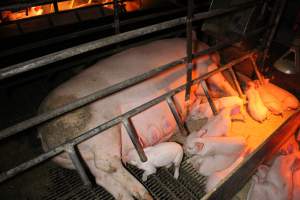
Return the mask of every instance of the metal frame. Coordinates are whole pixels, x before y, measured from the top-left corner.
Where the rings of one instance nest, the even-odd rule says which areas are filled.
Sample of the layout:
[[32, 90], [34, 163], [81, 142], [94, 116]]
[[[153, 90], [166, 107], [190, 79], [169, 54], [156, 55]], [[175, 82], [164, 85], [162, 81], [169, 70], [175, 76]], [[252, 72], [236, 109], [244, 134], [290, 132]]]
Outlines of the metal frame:
[[[108, 121], [90, 130], [71, 140], [66, 143], [62, 144], [51, 150], [46, 152], [35, 158], [29, 161], [23, 163], [19, 165], [14, 168], [0, 174], [0, 183], [38, 164], [59, 154], [64, 152], [70, 145], [74, 146], [108, 129], [122, 122], [125, 126], [132, 141], [142, 161], [146, 161], [147, 159], [144, 152], [142, 147], [138, 139], [135, 131], [130, 122], [130, 118], [159, 103], [167, 99], [173, 103], [172, 96], [185, 89], [187, 84], [183, 84], [177, 88], [170, 91], [142, 105], [131, 110]], [[251, 53], [239, 58], [234, 60], [227, 64], [200, 77], [196, 79], [191, 81], [191, 85], [196, 84], [207, 79], [215, 74], [231, 68], [235, 65], [247, 59], [250, 59], [255, 53]], [[82, 171], [77, 169], [83, 168], [77, 162], [73, 160], [74, 165], [81, 177], [85, 177]], [[171, 107], [172, 113], [175, 111], [170, 104], [167, 104]], [[180, 118], [179, 124], [183, 124]], [[86, 183], [85, 178], [82, 182]], [[1, 137], [0, 140], [4, 138], [5, 137]], [[73, 154], [74, 157], [78, 155]], [[175, 119], [179, 119], [176, 116]]]
[[[206, 87], [205, 80], [215, 74], [229, 69], [235, 84], [239, 91], [241, 91], [235, 75], [231, 69], [234, 65], [252, 57], [254, 53], [250, 53], [229, 63], [194, 80], [189, 76], [188, 82], [175, 89], [168, 92], [148, 102], [110, 120], [53, 149], [46, 152], [33, 159], [23, 163], [11, 169], [0, 174], [0, 183], [20, 173], [63, 152], [68, 153], [76, 169], [83, 181], [85, 185], [91, 185], [88, 177], [76, 152], [74, 147], [78, 144], [118, 124], [123, 123], [142, 161], [146, 161], [147, 158], [140, 143], [136, 132], [130, 120], [134, 116], [143, 111], [163, 101], [167, 102], [178, 125], [181, 130], [187, 132], [182, 121], [172, 98], [177, 93], [186, 89], [189, 91], [191, 85], [195, 84], [200, 82], [204, 90], [212, 109], [215, 115], [217, 113]], [[113, 44], [160, 30], [162, 30], [187, 23], [187, 41], [192, 42], [191, 26], [192, 21], [204, 19], [225, 14], [254, 6], [257, 6], [256, 1], [252, 1], [248, 3], [235, 7], [227, 9], [220, 9], [196, 14], [192, 17], [192, 8], [193, 10], [192, 0], [189, 0], [189, 6], [188, 18], [183, 17], [131, 31], [91, 42], [34, 59], [0, 70], [0, 80], [23, 73], [27, 71], [77, 55], [102, 47]], [[68, 112], [104, 97], [136, 84], [160, 73], [178, 64], [188, 63], [187, 76], [192, 66], [192, 62], [191, 58], [195, 58], [215, 51], [216, 50], [236, 42], [236, 40], [220, 44], [200, 52], [192, 53], [192, 44], [187, 44], [187, 57], [178, 60], [167, 64], [141, 75], [96, 92], [71, 103], [54, 110], [29, 119], [1, 131], [0, 134], [0, 140], [6, 138], [26, 129]], [[248, 36], [251, 36], [260, 33], [268, 27], [262, 27], [250, 33]]]

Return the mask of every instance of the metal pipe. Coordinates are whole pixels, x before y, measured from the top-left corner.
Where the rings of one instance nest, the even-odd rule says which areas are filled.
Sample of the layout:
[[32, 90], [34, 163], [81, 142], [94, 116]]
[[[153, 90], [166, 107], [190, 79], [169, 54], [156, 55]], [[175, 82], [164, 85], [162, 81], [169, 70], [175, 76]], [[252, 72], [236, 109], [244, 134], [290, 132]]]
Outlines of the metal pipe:
[[192, 49], [193, 44], [192, 35], [192, 23], [193, 17], [194, 1], [192, 0], [188, 0], [188, 5], [187, 9], [188, 9], [187, 13], [186, 28], [186, 34], [187, 38], [186, 42], [187, 63], [187, 67], [186, 65], [187, 71], [187, 84], [185, 96], [185, 101], [189, 101], [190, 97], [190, 93], [192, 76], [193, 64], [192, 59], [193, 59], [192, 55], [193, 53]]
[[138, 137], [139, 139], [137, 132], [134, 127], [130, 118], [127, 118], [122, 121], [122, 122], [135, 148], [142, 162], [146, 162], [147, 161], [147, 157], [143, 149], [142, 145], [139, 140]]
[[[4, 68], [0, 70], [0, 80], [22, 73], [38, 68], [45, 65], [78, 55], [87, 52], [103, 47], [123, 41], [158, 31], [163, 30], [177, 26], [186, 23], [186, 17], [181, 17], [175, 19], [153, 25], [148, 26], [116, 35], [100, 39], [83, 44], [56, 52], [27, 61]], [[243, 4], [232, 8], [226, 9], [218, 9], [198, 14], [195, 15], [194, 20], [199, 20], [208, 18], [232, 12], [237, 10], [244, 9], [254, 5], [256, 1], [252, 1], [249, 3]]]
[[76, 151], [75, 150], [74, 146], [72, 144], [68, 144], [65, 146], [65, 150], [68, 154], [72, 162], [80, 176], [81, 180], [83, 181], [84, 185], [90, 187], [92, 185], [90, 180], [79, 158]]
[[[70, 142], [62, 144], [55, 148], [29, 161], [23, 163], [7, 171], [0, 174], [0, 183], [42, 162], [61, 153], [66, 149], [66, 145], [70, 144], [72, 145], [76, 145], [98, 134], [100, 134], [104, 131], [137, 114], [138, 114], [151, 107], [163, 101], [167, 98], [175, 95], [175, 94], [184, 90], [187, 84], [184, 84], [179, 87], [168, 92], [146, 103], [131, 110], [108, 121], [90, 130], [71, 140]], [[252, 52], [238, 59], [232, 61], [220, 68], [212, 71], [194, 80], [192, 80], [192, 84], [195, 84], [210, 77], [217, 73], [224, 71], [237, 64], [252, 56]]]
[[202, 80], [201, 82], [200, 80], [200, 83], [207, 99], [209, 103], [211, 109], [214, 115], [217, 115], [218, 113], [218, 112], [214, 103], [209, 93], [207, 85], [205, 81], [206, 80]]
[[[154, 69], [141, 75], [137, 76], [101, 90], [81, 98], [70, 103], [66, 105], [45, 113], [39, 115], [23, 121], [12, 126], [4, 129], [0, 131], [0, 140], [1, 140], [17, 133], [46, 121], [54, 118], [88, 104], [105, 97], [110, 95], [121, 90], [129, 87], [139, 83], [143, 81], [153, 77], [158, 74], [177, 65], [185, 63], [186, 57], [185, 57]], [[240, 40], [234, 40], [219, 44], [202, 51], [195, 53], [193, 57], [198, 57], [207, 54], [211, 53], [226, 46], [227, 46], [232, 44]], [[265, 28], [259, 28], [252, 33], [257, 34], [265, 30]], [[249, 33], [249, 37], [253, 36]]]
[[[24, 51], [29, 49], [36, 48], [46, 45], [56, 43], [58, 43], [68, 39], [73, 39], [80, 36], [87, 34], [91, 34], [93, 33], [105, 31], [111, 29], [114, 25], [115, 24], [111, 23], [99, 27], [95, 27], [83, 30], [84, 31], [73, 32], [69, 34], [56, 37], [40, 41], [38, 41], [34, 42], [36, 43], [23, 45], [23, 46], [5, 50], [5, 51], [0, 53], [0, 58], [14, 54]], [[131, 24], [143, 21], [144, 20], [148, 20], [165, 16], [170, 15], [176, 14], [184, 10], [184, 9], [180, 8], [182, 9], [178, 9], [167, 12], [162, 13], [158, 13], [144, 16], [125, 20], [120, 21], [120, 26], [130, 25]]]
[[119, 12], [119, 5], [118, 0], [113, 0], [114, 14], [114, 22], [115, 34], [119, 34], [120, 32], [120, 27]]
[[253, 68], [258, 79], [261, 85], [265, 84], [264, 83], [264, 80], [258, 69], [258, 68], [254, 59], [252, 55], [250, 58], [250, 59], [252, 63]]
[[167, 99], [166, 97], [167, 102], [177, 124], [182, 135], [187, 136], [189, 132], [184, 124], [184, 122], [182, 120], [182, 116], [181, 118], [176, 107], [176, 105], [175, 105], [172, 97], [168, 97]]
[[[279, 8], [278, 12], [275, 8], [275, 12], [274, 10], [273, 13], [276, 17], [275, 16], [275, 21], [273, 27], [270, 31], [270, 33], [268, 39], [266, 41], [264, 48], [264, 50], [262, 64], [260, 67], [262, 70], [265, 64], [265, 61], [268, 55], [271, 44], [274, 37], [279, 24], [280, 19], [284, 9], [286, 2], [286, 0], [277, 0], [279, 1], [278, 6], [279, 4]], [[273, 24], [273, 21], [269, 23], [272, 24]], [[275, 6], [276, 8], [276, 5]]]
[[55, 13], [58, 13], [59, 11], [58, 3], [57, 0], [54, 0], [53, 3]]
[[229, 68], [229, 71], [232, 78], [234, 82], [234, 83], [239, 95], [239, 97], [243, 98], [243, 93], [240, 86], [235, 73], [233, 69], [234, 68]]

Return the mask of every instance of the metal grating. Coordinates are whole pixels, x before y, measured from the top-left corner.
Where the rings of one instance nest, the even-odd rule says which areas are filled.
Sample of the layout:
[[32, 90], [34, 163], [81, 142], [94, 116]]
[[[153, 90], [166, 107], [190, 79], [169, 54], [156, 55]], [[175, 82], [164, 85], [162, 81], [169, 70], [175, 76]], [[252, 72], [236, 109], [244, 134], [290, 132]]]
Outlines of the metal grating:
[[64, 169], [59, 167], [51, 167], [49, 170], [49, 179], [50, 177], [49, 187], [47, 190], [46, 194], [43, 195], [43, 200], [53, 200], [57, 199], [64, 200], [114, 200], [114, 198], [105, 190], [101, 187], [96, 185], [92, 188], [88, 188], [83, 185], [81, 180], [79, 176], [76, 171]]
[[[199, 199], [205, 195], [204, 186], [205, 188], [205, 177], [200, 176], [192, 167], [191, 165], [186, 162], [186, 158], [185, 156], [180, 168], [180, 175], [177, 181], [173, 176], [174, 170], [173, 166], [169, 169], [163, 168], [159, 168], [156, 174], [149, 176], [146, 182], [141, 181], [143, 171], [133, 166], [129, 165], [126, 166], [129, 171], [149, 190], [154, 199], [167, 200], [194, 200]], [[49, 166], [49, 186], [46, 193], [42, 197], [43, 200], [53, 200], [57, 199], [64, 200], [112, 200], [114, 199], [106, 190], [99, 186], [95, 185], [94, 187], [90, 188], [85, 187], [76, 171], [64, 169], [56, 166]]]
[[152, 195], [156, 199], [163, 199], [161, 200], [170, 199], [175, 199], [194, 200], [199, 199], [205, 195], [205, 188], [206, 178], [198, 174], [189, 163], [186, 162], [187, 158], [185, 156], [183, 160], [180, 167], [180, 174], [178, 180], [174, 179], [173, 175], [174, 171], [173, 167], [168, 169], [162, 168], [158, 169], [156, 174], [149, 176], [147, 181], [143, 183], [142, 178], [143, 171], [136, 168], [136, 167], [127, 164], [127, 169], [141, 182], [142, 182]]

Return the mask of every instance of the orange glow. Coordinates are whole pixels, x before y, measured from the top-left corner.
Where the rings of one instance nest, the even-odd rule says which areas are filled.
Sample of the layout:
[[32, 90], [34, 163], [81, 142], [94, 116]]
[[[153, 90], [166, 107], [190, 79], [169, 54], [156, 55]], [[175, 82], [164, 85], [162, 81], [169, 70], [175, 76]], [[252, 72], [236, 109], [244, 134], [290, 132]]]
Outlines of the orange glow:
[[[54, 13], [54, 8], [53, 4], [46, 4], [48, 5], [43, 5], [31, 7], [16, 12], [8, 11], [4, 11], [0, 13], [2, 17], [2, 22], [9, 21], [13, 21], [26, 18], [47, 14]], [[96, 5], [113, 2], [112, 0], [100, 0], [96, 1], [90, 0], [71, 0], [67, 1], [59, 2], [58, 5], [59, 11], [63, 11], [68, 10], [79, 8], [92, 5]], [[129, 12], [134, 11], [140, 9], [140, 1], [136, 0], [132, 0], [132, 1], [123, 3], [125, 9]], [[113, 4], [109, 4], [102, 7], [113, 10]], [[1, 24], [1, 19], [0, 22]]]

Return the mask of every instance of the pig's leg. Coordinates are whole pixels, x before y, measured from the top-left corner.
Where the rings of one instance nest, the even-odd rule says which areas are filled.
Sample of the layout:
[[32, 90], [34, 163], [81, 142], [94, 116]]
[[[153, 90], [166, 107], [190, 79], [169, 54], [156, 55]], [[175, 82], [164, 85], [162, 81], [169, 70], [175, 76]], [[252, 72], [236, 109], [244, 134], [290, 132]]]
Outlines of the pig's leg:
[[[124, 167], [121, 161], [121, 142], [120, 127], [114, 127], [98, 135], [92, 140], [86, 142], [92, 147], [91, 151], [93, 152], [94, 164], [95, 168], [100, 172], [98, 173], [104, 172], [106, 173], [115, 180], [133, 196], [139, 200], [143, 200], [147, 199], [148, 200], [153, 199], [148, 192], [141, 183], [130, 174]], [[96, 171], [92, 174], [96, 177], [98, 172]]]
[[144, 172], [142, 176], [142, 180], [144, 181], [147, 181], [147, 177], [152, 174], [156, 173], [156, 168], [153, 166], [148, 164], [147, 166], [141, 168], [145, 171]]
[[180, 154], [179, 152], [175, 158], [174, 163], [174, 171], [175, 169], [174, 173], [174, 177], [176, 180], [179, 176], [179, 169], [183, 156], [183, 151], [180, 152]]
[[88, 162], [87, 160], [87, 165], [88, 165], [91, 172], [95, 177], [96, 183], [104, 188], [110, 193], [114, 196], [115, 199], [120, 200], [134, 200], [134, 199], [128, 191], [116, 180], [110, 174], [96, 168], [94, 163], [93, 160], [89, 160]]

